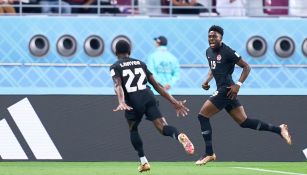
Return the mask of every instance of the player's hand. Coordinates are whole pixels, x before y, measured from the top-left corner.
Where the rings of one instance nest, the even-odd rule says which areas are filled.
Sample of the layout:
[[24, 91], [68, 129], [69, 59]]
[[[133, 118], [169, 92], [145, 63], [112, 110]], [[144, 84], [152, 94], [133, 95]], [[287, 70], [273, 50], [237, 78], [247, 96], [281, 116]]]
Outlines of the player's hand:
[[116, 107], [118, 108], [113, 109], [114, 112], [126, 110], [129, 110], [127, 111], [134, 109], [125, 103], [121, 103]]
[[210, 86], [208, 82], [204, 82], [202, 85], [202, 88], [205, 90], [209, 90], [210, 88]]
[[185, 117], [188, 113], [189, 109], [184, 105], [186, 102], [186, 100], [182, 100], [184, 101], [177, 101], [177, 103], [175, 103], [175, 106], [177, 117], [180, 116], [181, 116]]
[[227, 94], [227, 98], [228, 96], [231, 100], [236, 99], [238, 93], [240, 88], [240, 86], [236, 84], [232, 85], [226, 88], [228, 88], [229, 89]]

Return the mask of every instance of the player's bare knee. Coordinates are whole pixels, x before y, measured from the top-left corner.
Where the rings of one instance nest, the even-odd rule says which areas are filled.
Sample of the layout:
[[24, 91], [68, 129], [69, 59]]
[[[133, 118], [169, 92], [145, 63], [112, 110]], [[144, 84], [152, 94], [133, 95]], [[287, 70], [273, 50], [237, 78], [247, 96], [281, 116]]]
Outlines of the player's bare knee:
[[209, 111], [205, 110], [201, 110], [199, 113], [199, 115], [200, 115], [206, 118], [209, 118], [214, 115]]
[[214, 110], [211, 110], [211, 109], [207, 107], [203, 107], [200, 111], [199, 114], [207, 118], [213, 117], [212, 116], [216, 113], [218, 113]]
[[157, 129], [162, 135], [163, 133], [163, 127], [166, 125], [159, 125], [155, 127], [157, 128]]
[[205, 118], [210, 118], [210, 113], [206, 112], [202, 112], [204, 113], [198, 113], [201, 115]]
[[163, 127], [167, 125], [164, 121], [165, 120], [163, 120], [160, 118], [153, 121], [153, 122], [157, 130], [162, 134], [163, 134]]
[[204, 116], [204, 117], [209, 115], [208, 110], [205, 109], [207, 108], [202, 107], [200, 111], [199, 112], [200, 115]]

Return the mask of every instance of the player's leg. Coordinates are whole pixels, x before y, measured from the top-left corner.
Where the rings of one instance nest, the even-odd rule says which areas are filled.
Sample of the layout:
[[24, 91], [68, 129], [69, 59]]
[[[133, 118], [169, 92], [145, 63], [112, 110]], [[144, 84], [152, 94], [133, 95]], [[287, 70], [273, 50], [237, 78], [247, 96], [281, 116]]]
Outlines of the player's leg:
[[181, 143], [188, 154], [193, 154], [194, 152], [194, 147], [192, 143], [187, 136], [183, 133], [179, 133], [177, 129], [173, 126], [168, 125], [164, 117], [162, 117], [162, 115], [155, 100], [152, 100], [150, 104], [152, 105], [148, 105], [145, 112], [146, 115], [148, 120], [152, 121], [154, 125], [157, 129], [162, 135], [171, 137], [177, 140]]
[[[205, 155], [203, 156], [198, 160], [197, 160], [195, 164], [198, 165], [203, 165], [210, 161], [214, 160], [217, 158], [216, 157], [213, 150], [212, 141], [212, 130], [209, 118], [220, 111], [220, 109], [214, 104], [209, 100], [207, 100], [203, 105], [198, 115], [198, 119], [200, 123], [201, 129], [201, 133], [203, 138], [205, 142]], [[214, 100], [213, 100], [214, 102], [216, 101]]]
[[178, 130], [175, 127], [171, 126], [168, 125], [164, 117], [162, 117], [162, 115], [158, 107], [156, 100], [152, 100], [147, 107], [145, 111], [146, 119], [153, 122], [153, 123], [156, 128], [161, 134], [165, 136], [169, 136], [175, 139], [177, 139], [177, 138], [179, 134]]
[[168, 125], [164, 117], [159, 117], [155, 119], [154, 118], [153, 123], [154, 125], [161, 134], [165, 136], [169, 136], [179, 141], [183, 146], [185, 150], [188, 154], [194, 154], [194, 146], [186, 134], [182, 133], [179, 133], [176, 127]]
[[143, 145], [142, 140], [139, 134], [138, 130], [138, 126], [140, 122], [140, 121], [127, 120], [129, 126], [130, 136], [130, 140], [134, 148], [137, 152], [139, 156], [139, 157], [143, 157], [144, 155]]
[[168, 125], [164, 117], [162, 117], [162, 115], [158, 107], [157, 101], [153, 98], [148, 104], [146, 109], [145, 111], [146, 119], [153, 122], [153, 123], [156, 128], [161, 134], [165, 136], [169, 136], [175, 139], [177, 139], [177, 138], [179, 134], [178, 130], [175, 127], [171, 126]]
[[207, 100], [203, 105], [198, 115], [198, 119], [200, 123], [201, 129], [201, 133], [203, 138], [205, 142], [206, 148], [205, 153], [206, 151], [206, 155], [210, 156], [213, 155], [212, 138], [212, 128], [210, 123], [210, 119], [212, 116], [220, 111], [210, 100]]
[[140, 159], [140, 164], [138, 168], [138, 171], [141, 172], [150, 170], [150, 166], [146, 157], [144, 153], [143, 147], [143, 143], [141, 138], [139, 134], [138, 127], [142, 119], [142, 113], [138, 113], [136, 108], [132, 109], [134, 110], [129, 111], [125, 111], [125, 117], [126, 117], [129, 128], [130, 136], [130, 140]]
[[157, 118], [152, 121], [157, 130], [163, 135], [165, 136], [169, 136], [175, 139], [177, 139], [177, 138], [179, 134], [178, 129], [172, 126], [170, 126], [168, 125], [164, 117], [159, 117]]
[[161, 134], [165, 136], [169, 136], [177, 140], [181, 143], [188, 154], [193, 154], [194, 152], [194, 147], [190, 140], [189, 139], [185, 134], [181, 133], [178, 132], [177, 128], [174, 127], [167, 124], [165, 118], [163, 118], [158, 106], [156, 99], [154, 97], [153, 92], [152, 95], [147, 104], [146, 105], [145, 113], [147, 117], [148, 120], [152, 121], [154, 125]]
[[130, 139], [132, 144], [134, 148], [137, 152], [141, 162], [138, 168], [138, 171], [141, 172], [147, 171], [150, 170], [150, 166], [148, 161], [144, 153], [143, 147], [143, 143], [138, 131], [138, 126], [140, 122], [140, 120], [135, 121], [133, 120], [127, 120], [129, 127], [130, 135]]
[[279, 126], [275, 126], [262, 121], [261, 120], [248, 118], [242, 105], [237, 107], [232, 109], [227, 110], [227, 111], [234, 120], [243, 128], [248, 128], [261, 131], [267, 131], [275, 133], [281, 136], [285, 139], [288, 144], [291, 144], [291, 137], [288, 131], [287, 125], [283, 124]]

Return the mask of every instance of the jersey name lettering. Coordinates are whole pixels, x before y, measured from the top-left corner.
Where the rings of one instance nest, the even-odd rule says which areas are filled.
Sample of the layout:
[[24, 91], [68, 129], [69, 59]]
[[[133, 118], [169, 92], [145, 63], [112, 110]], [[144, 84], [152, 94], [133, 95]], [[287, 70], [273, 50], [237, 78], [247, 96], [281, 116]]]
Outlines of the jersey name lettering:
[[128, 61], [130, 62], [126, 62], [120, 63], [120, 65], [121, 67], [125, 67], [135, 65], [140, 65], [141, 64], [140, 61]]

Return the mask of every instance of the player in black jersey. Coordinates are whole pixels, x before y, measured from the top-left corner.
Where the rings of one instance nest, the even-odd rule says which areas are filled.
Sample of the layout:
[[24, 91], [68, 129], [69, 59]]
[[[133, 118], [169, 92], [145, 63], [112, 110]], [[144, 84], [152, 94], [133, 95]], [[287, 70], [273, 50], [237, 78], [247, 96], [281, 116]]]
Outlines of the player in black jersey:
[[147, 171], [150, 170], [150, 166], [144, 153], [143, 144], [138, 131], [138, 126], [141, 121], [144, 114], [145, 114], [148, 120], [152, 121], [155, 126], [162, 135], [172, 137], [181, 143], [188, 154], [194, 154], [194, 147], [188, 137], [183, 133], [179, 133], [176, 128], [167, 124], [165, 119], [158, 108], [154, 94], [146, 84], [149, 82], [159, 94], [168, 100], [174, 107], [176, 109], [177, 115], [186, 116], [189, 109], [184, 105], [185, 101], [178, 101], [172, 96], [164, 90], [163, 86], [156, 81], [152, 74], [147, 68], [146, 64], [139, 60], [135, 59], [129, 57], [131, 49], [129, 43], [121, 39], [116, 45], [116, 54], [119, 60], [110, 67], [110, 71], [114, 84], [115, 92], [118, 98], [119, 105], [112, 111], [118, 111], [125, 110], [125, 116], [129, 126], [131, 143], [137, 152], [141, 162], [138, 168], [139, 172]]
[[[250, 71], [250, 66], [241, 57], [238, 53], [222, 42], [223, 33], [223, 28], [214, 25], [209, 28], [208, 35], [209, 48], [206, 51], [206, 56], [208, 60], [210, 68], [207, 78], [202, 86], [207, 91], [210, 87], [209, 82], [214, 78], [216, 82], [217, 90], [213, 94], [203, 105], [199, 113], [198, 117], [201, 127], [202, 135], [204, 139], [206, 148], [206, 154], [197, 161], [196, 160], [196, 165], [203, 165], [210, 161], [217, 159], [212, 147], [212, 130], [209, 118], [223, 109], [225, 109], [232, 118], [243, 128], [248, 128], [256, 130], [267, 131], [273, 132], [280, 135], [289, 144], [291, 144], [291, 137], [288, 131], [287, 125], [283, 124], [279, 126], [274, 126], [261, 121], [257, 119], [251, 119], [247, 117], [243, 107], [237, 98], [237, 95], [241, 86], [248, 76]], [[232, 75], [235, 65], [237, 65], [243, 69], [240, 78], [236, 84], [232, 79]]]

